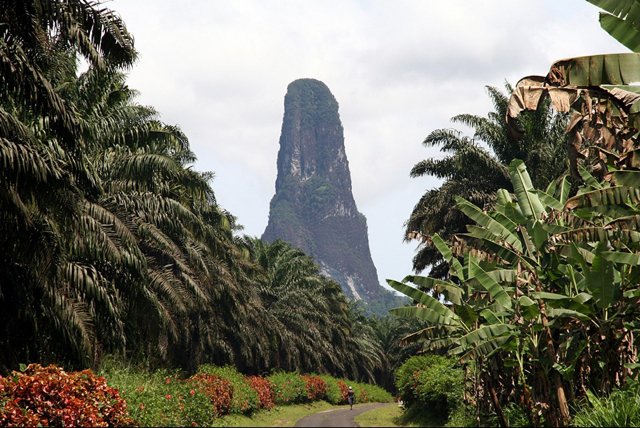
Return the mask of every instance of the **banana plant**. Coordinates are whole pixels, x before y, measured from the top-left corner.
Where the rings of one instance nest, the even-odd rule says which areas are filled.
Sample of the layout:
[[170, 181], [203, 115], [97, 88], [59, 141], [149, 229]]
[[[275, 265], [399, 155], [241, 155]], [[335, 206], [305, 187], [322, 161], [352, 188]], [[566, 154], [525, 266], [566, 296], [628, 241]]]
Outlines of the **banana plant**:
[[[586, 183], [575, 196], [569, 197], [569, 177], [561, 177], [543, 191], [534, 189], [524, 164], [516, 160], [508, 167], [515, 192], [497, 191], [495, 208], [485, 212], [464, 199], [457, 200], [457, 207], [473, 221], [466, 234], [459, 235], [451, 247], [436, 235], [431, 238], [451, 267], [450, 282], [422, 276], [408, 276], [402, 282], [388, 281], [390, 286], [414, 299], [418, 306], [393, 309], [395, 315], [420, 317], [429, 325], [406, 339], [424, 340], [426, 350], [444, 350], [465, 360], [473, 360], [481, 370], [484, 385], [495, 385], [495, 379], [503, 379], [500, 389], [508, 396], [510, 384], [516, 384], [533, 424], [542, 423], [536, 416], [541, 402], [546, 424], [560, 425], [569, 423], [568, 397], [588, 388], [609, 389], [625, 372], [624, 364], [635, 364], [635, 349], [631, 343], [640, 292], [638, 286], [640, 258], [637, 254], [640, 237], [633, 229], [640, 221], [640, 216], [635, 214], [640, 197], [635, 190], [632, 176], [623, 171], [611, 171], [611, 181], [601, 184], [585, 168], [580, 169]], [[443, 294], [451, 305], [446, 305], [427, 294], [428, 289]], [[505, 364], [514, 369], [505, 372]], [[501, 403], [492, 402], [494, 409]]]

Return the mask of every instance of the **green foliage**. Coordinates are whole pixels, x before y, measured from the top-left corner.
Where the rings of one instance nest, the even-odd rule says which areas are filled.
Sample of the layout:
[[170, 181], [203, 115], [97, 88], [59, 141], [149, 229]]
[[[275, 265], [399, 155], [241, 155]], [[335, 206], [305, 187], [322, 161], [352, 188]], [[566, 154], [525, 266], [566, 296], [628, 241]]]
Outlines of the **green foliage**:
[[572, 423], [574, 426], [597, 427], [627, 427], [640, 425], [640, 388], [637, 383], [633, 383], [628, 389], [616, 390], [606, 397], [600, 397], [592, 392], [587, 393], [588, 400], [584, 400], [581, 405], [576, 408]]
[[607, 12], [601, 12], [599, 20], [602, 28], [622, 44], [634, 52], [640, 52], [640, 18], [638, 15], [638, 2], [635, 0], [586, 0], [591, 3], [605, 10]]
[[[164, 370], [149, 371], [126, 367], [112, 359], [106, 359], [99, 377], [88, 370], [68, 373], [55, 366], [44, 367], [34, 364], [24, 367], [24, 372], [15, 372], [7, 377], [0, 377], [0, 421], [5, 425], [91, 425], [192, 426], [219, 426], [225, 415], [252, 415], [255, 410], [262, 409], [271, 410], [275, 399], [281, 405], [324, 400], [328, 384], [339, 391], [335, 404], [341, 404], [346, 398], [347, 382], [330, 376], [302, 375], [295, 373], [278, 372], [267, 378], [259, 376], [244, 376], [232, 367], [201, 366], [197, 373], [189, 377], [182, 377], [180, 373]], [[378, 386], [348, 381], [356, 392], [358, 402], [376, 401], [381, 402], [392, 401], [392, 397]], [[259, 399], [251, 408], [247, 404]]]
[[416, 404], [422, 405], [441, 414], [446, 418], [448, 414], [452, 413], [461, 406], [464, 392], [464, 371], [457, 367], [455, 360], [439, 355], [420, 355], [411, 357], [396, 370], [396, 384], [400, 399], [409, 406]]
[[326, 398], [328, 402], [335, 405], [339, 404], [343, 404], [346, 402], [339, 385], [337, 379], [331, 376], [327, 375], [320, 375], [320, 378], [325, 382], [326, 386]]
[[[370, 337], [352, 335], [348, 305], [336, 284], [318, 275], [317, 267], [299, 273], [296, 284], [263, 283], [270, 273], [247, 255], [251, 250], [233, 232], [238, 229], [233, 216], [218, 205], [210, 181], [214, 174], [192, 169], [196, 158], [179, 127], [162, 123], [153, 107], [138, 105], [135, 91], [127, 86], [124, 70], [135, 58], [131, 36], [117, 15], [93, 2], [74, 0], [69, 2], [29, 0], [0, 7], [0, 65], [0, 157], [0, 258], [4, 263], [0, 275], [0, 344], [13, 351], [0, 353], [0, 371], [5, 372], [27, 360], [64, 362], [73, 367], [97, 366], [100, 354], [120, 354], [153, 367], [181, 367], [193, 373], [202, 363], [232, 364], [242, 370], [257, 373], [273, 368], [307, 371], [316, 370], [371, 379], [384, 363], [381, 351]], [[248, 391], [246, 397], [232, 405], [249, 412], [256, 408], [256, 400]], [[315, 193], [318, 203], [332, 196], [327, 184], [318, 183]], [[295, 271], [304, 255], [282, 261], [281, 271]], [[319, 109], [338, 108], [334, 99], [313, 100]], [[283, 199], [282, 210], [295, 227], [289, 200]], [[86, 58], [89, 68], [79, 73], [77, 57]]]
[[279, 239], [270, 244], [254, 238], [244, 238], [251, 258], [264, 271], [256, 277], [260, 294], [269, 315], [273, 316], [272, 328], [281, 345], [275, 369], [292, 371], [332, 373], [345, 376], [349, 374], [361, 379], [373, 380], [376, 372], [384, 368], [383, 352], [374, 333], [354, 307], [349, 305], [339, 285], [321, 274], [319, 266], [308, 255]]
[[355, 393], [356, 403], [375, 402], [390, 402], [394, 400], [389, 392], [379, 386], [366, 383], [357, 382], [349, 380], [338, 379], [328, 375], [320, 375], [319, 377], [326, 383], [326, 400], [332, 404], [337, 405], [347, 403], [347, 395], [348, 387], [351, 386]]
[[394, 401], [393, 396], [387, 391], [379, 386], [366, 383], [356, 382], [349, 383], [351, 384], [355, 392], [356, 396], [355, 398], [357, 403], [376, 402], [390, 402]]

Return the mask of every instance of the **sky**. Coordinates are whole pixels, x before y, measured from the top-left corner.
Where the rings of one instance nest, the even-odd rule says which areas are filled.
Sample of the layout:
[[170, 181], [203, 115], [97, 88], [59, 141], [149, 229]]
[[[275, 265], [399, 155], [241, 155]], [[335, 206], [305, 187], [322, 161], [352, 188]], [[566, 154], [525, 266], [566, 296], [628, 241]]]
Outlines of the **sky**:
[[338, 101], [356, 205], [367, 218], [370, 248], [382, 285], [387, 278], [400, 280], [410, 272], [417, 243], [403, 243], [403, 226], [422, 193], [441, 184], [431, 177], [409, 178], [411, 167], [422, 159], [443, 156], [437, 149], [423, 147], [422, 142], [433, 129], [454, 128], [471, 135], [469, 130], [451, 123], [450, 118], [463, 112], [485, 116], [492, 108], [485, 86], [503, 88], [506, 81], [514, 84], [527, 75], [545, 75], [554, 61], [567, 57], [628, 51], [599, 27], [598, 8], [582, 0], [188, 0], [110, 0], [102, 5], [119, 13], [133, 37], [140, 57], [128, 73], [128, 86], [139, 91], [138, 103], [156, 108], [163, 122], [182, 127], [198, 159], [193, 168], [216, 173], [212, 186], [219, 204], [236, 216], [246, 235], [261, 236], [268, 222], [269, 203], [275, 191], [276, 164], [287, 84], [302, 77], [323, 80]]

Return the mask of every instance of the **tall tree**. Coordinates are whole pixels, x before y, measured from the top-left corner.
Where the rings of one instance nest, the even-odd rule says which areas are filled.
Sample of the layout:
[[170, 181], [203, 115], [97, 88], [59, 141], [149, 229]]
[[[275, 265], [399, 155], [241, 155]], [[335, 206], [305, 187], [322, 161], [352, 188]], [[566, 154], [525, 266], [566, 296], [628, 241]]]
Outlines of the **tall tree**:
[[512, 189], [508, 174], [508, 165], [514, 158], [523, 159], [531, 169], [536, 185], [543, 187], [562, 173], [566, 167], [566, 139], [563, 132], [566, 125], [566, 115], [556, 113], [549, 107], [549, 103], [543, 103], [538, 110], [522, 115], [510, 127], [505, 120], [510, 95], [513, 89], [510, 84], [505, 84], [506, 95], [494, 87], [487, 87], [494, 109], [484, 117], [468, 114], [458, 115], [452, 118], [452, 122], [470, 127], [474, 132], [473, 137], [464, 136], [460, 131], [449, 129], [439, 129], [430, 133], [422, 144], [428, 147], [439, 146], [441, 151], [448, 154], [445, 158], [426, 159], [416, 164], [411, 171], [411, 177], [431, 175], [444, 180], [440, 187], [428, 190], [415, 206], [406, 225], [405, 240], [420, 240], [420, 247], [413, 261], [414, 270], [420, 271], [431, 265], [431, 274], [438, 277], [446, 276], [448, 267], [430, 239], [436, 232], [447, 240], [455, 234], [463, 232], [466, 221], [463, 214], [454, 209], [456, 196], [463, 197], [482, 208], [493, 204], [495, 192], [501, 188]]

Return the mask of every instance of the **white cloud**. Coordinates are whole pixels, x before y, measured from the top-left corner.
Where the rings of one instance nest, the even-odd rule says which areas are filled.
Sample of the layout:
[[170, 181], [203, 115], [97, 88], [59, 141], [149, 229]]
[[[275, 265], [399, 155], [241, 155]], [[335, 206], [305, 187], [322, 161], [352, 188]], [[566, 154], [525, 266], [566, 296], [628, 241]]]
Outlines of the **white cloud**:
[[501, 87], [506, 79], [513, 83], [525, 75], [546, 73], [552, 61], [565, 57], [625, 50], [598, 27], [597, 9], [583, 0], [449, 0], [440, 3], [421, 0], [328, 0], [318, 1], [274, 0], [201, 0], [185, 2], [162, 0], [114, 0], [105, 4], [120, 13], [135, 39], [141, 57], [130, 73], [129, 86], [141, 91], [140, 103], [155, 106], [166, 123], [179, 124], [190, 138], [193, 149], [199, 159], [197, 169], [216, 171], [214, 188], [221, 204], [237, 216], [249, 234], [260, 235], [266, 226], [269, 201], [273, 193], [284, 95], [289, 82], [302, 77], [314, 77], [326, 83], [339, 102], [357, 204], [368, 218], [371, 246], [380, 277], [401, 277], [410, 270], [410, 251], [401, 241], [401, 226], [425, 187], [436, 185], [434, 180], [407, 178], [412, 164], [433, 153], [420, 145], [431, 130], [452, 126], [448, 119], [458, 113], [486, 114], [491, 108], [484, 86], [488, 84]]

